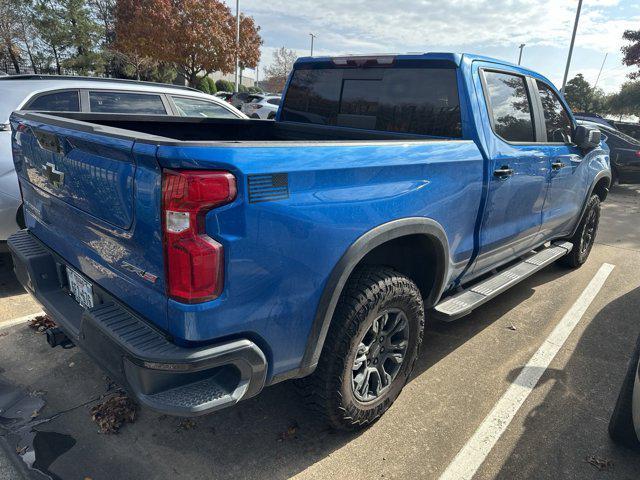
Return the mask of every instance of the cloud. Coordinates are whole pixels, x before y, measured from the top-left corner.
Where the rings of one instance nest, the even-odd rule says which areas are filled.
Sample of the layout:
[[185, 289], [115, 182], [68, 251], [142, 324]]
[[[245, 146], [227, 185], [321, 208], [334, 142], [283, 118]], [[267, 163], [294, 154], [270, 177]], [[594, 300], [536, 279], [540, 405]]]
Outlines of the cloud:
[[[242, 11], [254, 16], [261, 26], [264, 40], [263, 65], [271, 62], [270, 50], [283, 45], [307, 55], [310, 41], [308, 32], [317, 33], [316, 52], [334, 55], [350, 53], [449, 51], [479, 52], [494, 48], [515, 48], [521, 43], [526, 43], [528, 48], [560, 48], [566, 51], [570, 40], [578, 0], [393, 0], [295, 0], [241, 0]], [[610, 52], [610, 59], [619, 64], [623, 30], [640, 28], [640, 9], [634, 0], [600, 0], [596, 2], [584, 2], [576, 43], [579, 48], [602, 52]], [[235, 2], [225, 0], [230, 4], [235, 8]]]

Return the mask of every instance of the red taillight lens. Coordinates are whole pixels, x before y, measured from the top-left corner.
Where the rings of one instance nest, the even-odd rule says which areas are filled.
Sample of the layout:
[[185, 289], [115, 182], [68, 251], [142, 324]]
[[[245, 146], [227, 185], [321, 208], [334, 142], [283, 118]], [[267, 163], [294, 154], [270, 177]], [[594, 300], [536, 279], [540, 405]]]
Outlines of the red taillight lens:
[[163, 223], [168, 293], [170, 297], [185, 303], [198, 303], [216, 298], [222, 291], [224, 275], [224, 254], [223, 247], [205, 234], [204, 215], [213, 208], [233, 201], [236, 195], [236, 185], [234, 176], [230, 172], [218, 171], [183, 171], [163, 170], [162, 186]]
[[636, 151], [635, 154], [636, 157], [640, 158], [640, 151]]

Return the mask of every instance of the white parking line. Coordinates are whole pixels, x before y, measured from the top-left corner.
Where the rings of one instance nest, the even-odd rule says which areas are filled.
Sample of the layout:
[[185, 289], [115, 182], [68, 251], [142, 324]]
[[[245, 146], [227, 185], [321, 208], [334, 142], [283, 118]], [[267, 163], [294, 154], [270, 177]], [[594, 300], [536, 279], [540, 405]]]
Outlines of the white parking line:
[[23, 323], [25, 323], [34, 318], [41, 315], [45, 315], [45, 311], [40, 311], [32, 314], [20, 317], [5, 321], [0, 321], [0, 330], [14, 326]]
[[600, 268], [578, 299], [560, 321], [538, 350], [531, 358], [518, 376], [475, 432], [449, 465], [441, 476], [439, 480], [471, 480], [529, 395], [555, 356], [561, 348], [603, 286], [610, 273], [614, 269], [614, 265], [605, 263]]

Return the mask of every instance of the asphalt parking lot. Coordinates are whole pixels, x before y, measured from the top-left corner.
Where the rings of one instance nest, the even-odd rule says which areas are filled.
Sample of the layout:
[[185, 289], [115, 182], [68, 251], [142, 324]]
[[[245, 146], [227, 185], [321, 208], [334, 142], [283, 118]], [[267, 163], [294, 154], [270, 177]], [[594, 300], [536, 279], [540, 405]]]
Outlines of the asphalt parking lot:
[[[32, 331], [22, 318], [41, 309], [16, 283], [9, 270], [8, 258], [2, 258], [0, 278], [0, 383], [22, 388], [46, 402], [39, 414], [22, 425], [24, 429], [0, 427], [8, 453], [0, 458], [0, 479], [19, 478], [17, 470], [9, 467], [10, 459], [33, 478], [74, 479], [145, 479], [244, 478], [248, 479], [311, 478], [439, 478], [532, 357], [605, 263], [615, 266], [603, 286], [520, 409], [476, 472], [475, 479], [638, 479], [640, 470], [640, 454], [615, 446], [607, 437], [607, 426], [633, 345], [640, 331], [640, 187], [616, 186], [604, 206], [597, 243], [586, 265], [575, 271], [552, 265], [461, 320], [448, 324], [431, 322], [414, 376], [389, 412], [371, 428], [356, 435], [330, 432], [307, 412], [291, 384], [278, 384], [236, 407], [189, 422], [142, 410], [136, 423], [125, 425], [117, 435], [99, 434], [88, 412], [109, 387], [101, 371], [78, 349], [50, 349], [43, 335]], [[38, 468], [26, 469], [27, 462]]]

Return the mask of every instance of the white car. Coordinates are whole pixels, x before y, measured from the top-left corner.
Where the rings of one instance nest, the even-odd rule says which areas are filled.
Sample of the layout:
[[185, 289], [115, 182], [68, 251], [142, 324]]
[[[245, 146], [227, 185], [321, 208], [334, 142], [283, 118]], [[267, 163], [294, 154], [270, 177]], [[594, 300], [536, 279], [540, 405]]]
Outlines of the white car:
[[22, 226], [21, 197], [11, 151], [11, 129], [9, 123], [10, 114], [16, 110], [59, 111], [154, 115], [164, 115], [192, 117], [247, 118], [245, 115], [223, 100], [192, 88], [127, 80], [39, 75], [0, 76], [0, 178], [0, 242], [4, 243], [8, 237]]
[[274, 120], [281, 101], [281, 96], [270, 96], [255, 94], [249, 97], [246, 103], [242, 104], [241, 111], [251, 118], [267, 119]]

